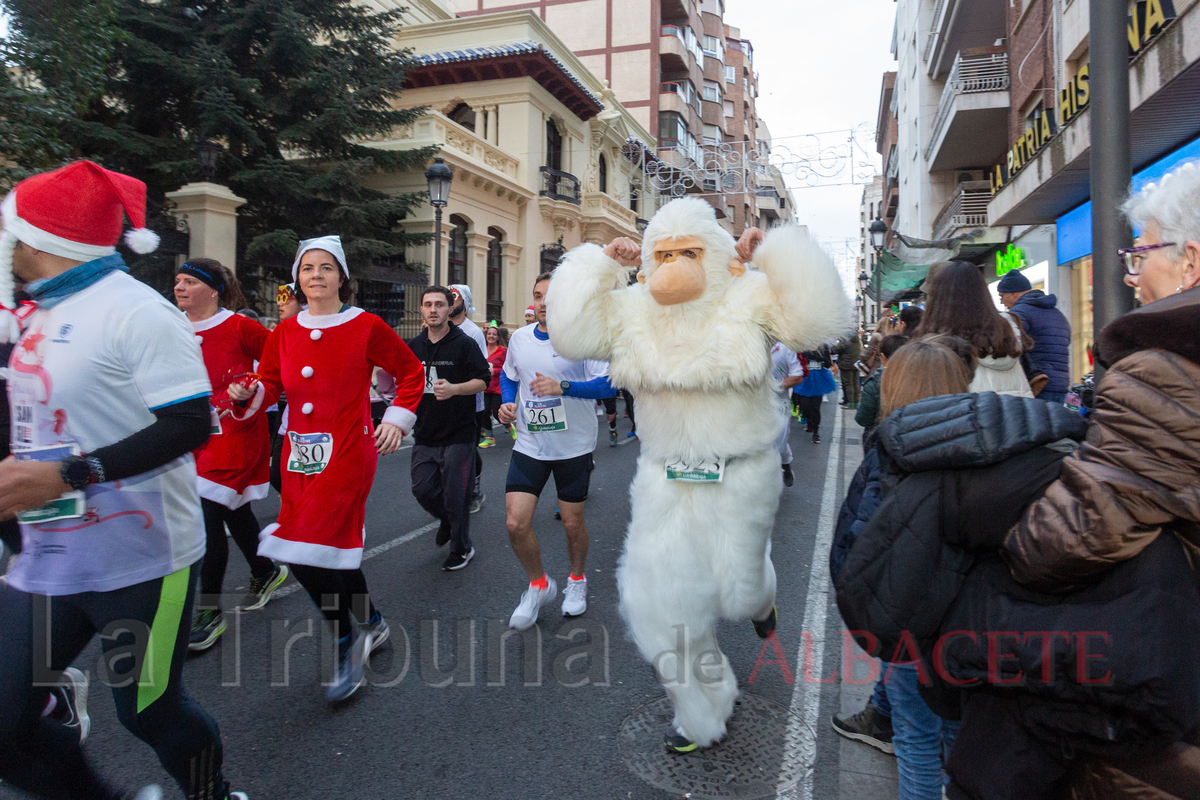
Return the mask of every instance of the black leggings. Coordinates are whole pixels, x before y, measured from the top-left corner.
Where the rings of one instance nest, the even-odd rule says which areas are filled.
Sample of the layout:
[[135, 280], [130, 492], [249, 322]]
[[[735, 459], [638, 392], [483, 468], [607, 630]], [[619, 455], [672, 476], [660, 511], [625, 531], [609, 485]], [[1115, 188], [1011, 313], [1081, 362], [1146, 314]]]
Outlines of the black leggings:
[[207, 550], [200, 572], [201, 608], [220, 607], [220, 597], [229, 555], [228, 541], [225, 533], [226, 525], [235, 542], [248, 562], [253, 576], [259, 579], [269, 577], [275, 569], [272, 559], [257, 555], [260, 527], [249, 502], [232, 511], [220, 503], [202, 498], [201, 502], [207, 538]]
[[807, 430], [816, 434], [820, 426], [821, 418], [821, 408], [823, 397], [819, 396], [812, 397], [806, 396], [798, 396], [800, 413], [804, 416], [807, 424]]
[[376, 609], [370, 599], [364, 574], [361, 569], [341, 570], [292, 563], [290, 570], [327, 620], [336, 625], [335, 634], [339, 638], [348, 635], [352, 628], [351, 612], [361, 622], [367, 622], [375, 615]]
[[485, 393], [484, 397], [485, 401], [485, 408], [490, 418], [494, 418], [497, 423], [501, 422], [498, 415], [500, 406], [502, 405], [502, 396], [498, 393]]
[[[43, 715], [50, 687], [99, 632], [104, 656], [97, 681], [111, 687], [119, 721], [130, 732], [153, 748], [164, 768], [176, 780], [189, 800], [224, 798], [228, 790], [221, 769], [223, 752], [217, 724], [184, 690], [181, 675], [186, 656], [199, 569], [197, 563], [170, 576], [107, 592], [91, 592], [55, 597], [27, 594], [0, 582], [0, 779], [37, 797], [109, 800], [122, 797], [96, 774], [82, 752], [77, 731]], [[153, 640], [154, 657], [147, 657], [147, 645]], [[44, 662], [34, 658], [34, 653], [48, 654]]]
[[617, 394], [624, 399], [626, 412], [630, 420], [632, 429], [636, 431], [636, 423], [634, 407], [634, 398], [631, 392], [627, 389], [619, 389]]

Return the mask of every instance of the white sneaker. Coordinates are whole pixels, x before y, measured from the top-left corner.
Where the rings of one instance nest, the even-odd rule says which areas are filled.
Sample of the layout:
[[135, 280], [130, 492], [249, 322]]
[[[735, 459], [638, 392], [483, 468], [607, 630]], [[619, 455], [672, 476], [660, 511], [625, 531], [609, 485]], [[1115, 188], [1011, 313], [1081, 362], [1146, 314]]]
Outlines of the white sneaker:
[[587, 581], [585, 577], [579, 581], [569, 578], [566, 582], [564, 592], [564, 600], [562, 606], [562, 613], [564, 617], [573, 617], [581, 615], [587, 610]]
[[134, 800], [161, 800], [163, 795], [161, 788], [157, 785], [150, 785], [143, 788], [134, 796]]
[[536, 622], [541, 607], [556, 597], [557, 593], [557, 585], [553, 578], [547, 577], [548, 585], [546, 589], [539, 590], [530, 585], [523, 595], [520, 603], [510, 618], [509, 627], [521, 631], [527, 630]]

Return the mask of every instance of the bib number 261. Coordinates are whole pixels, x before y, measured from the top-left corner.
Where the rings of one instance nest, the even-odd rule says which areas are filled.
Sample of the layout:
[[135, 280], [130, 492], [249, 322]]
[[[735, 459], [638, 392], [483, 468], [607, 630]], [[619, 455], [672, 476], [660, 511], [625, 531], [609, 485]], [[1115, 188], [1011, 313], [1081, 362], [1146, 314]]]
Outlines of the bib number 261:
[[526, 428], [532, 433], [564, 431], [568, 428], [565, 410], [560, 396], [546, 399], [526, 400], [524, 405]]
[[302, 434], [289, 431], [288, 435], [291, 443], [291, 451], [287, 466], [287, 471], [311, 475], [321, 473], [329, 463], [333, 448], [333, 438], [331, 434], [323, 433]]

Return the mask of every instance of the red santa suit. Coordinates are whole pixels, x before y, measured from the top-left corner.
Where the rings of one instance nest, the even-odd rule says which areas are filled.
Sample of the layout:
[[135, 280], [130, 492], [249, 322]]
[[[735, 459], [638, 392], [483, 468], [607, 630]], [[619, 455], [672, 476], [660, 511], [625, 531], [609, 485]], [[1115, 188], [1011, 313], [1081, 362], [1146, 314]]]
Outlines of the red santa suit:
[[[234, 510], [248, 502], [266, 497], [269, 486], [269, 436], [265, 414], [256, 413], [261, 406], [256, 397], [247, 412], [238, 413], [241, 419], [228, 415], [218, 418], [219, 410], [212, 408], [212, 433], [207, 442], [195, 451], [198, 489], [200, 496]], [[192, 323], [216, 399], [224, 397], [228, 385], [235, 377], [254, 372], [254, 363], [259, 360], [269, 333], [262, 325], [223, 308], [210, 319]]]
[[397, 395], [382, 420], [411, 432], [424, 386], [424, 367], [398, 335], [380, 318], [353, 306], [334, 315], [312, 316], [307, 310], [279, 324], [267, 339], [259, 369], [268, 405], [277, 400], [281, 391], [288, 393], [289, 423], [281, 457], [282, 503], [278, 521], [264, 528], [258, 553], [282, 562], [343, 570], [356, 569], [361, 565], [366, 500], [373, 483], [378, 458], [368, 398], [374, 366], [395, 377]]

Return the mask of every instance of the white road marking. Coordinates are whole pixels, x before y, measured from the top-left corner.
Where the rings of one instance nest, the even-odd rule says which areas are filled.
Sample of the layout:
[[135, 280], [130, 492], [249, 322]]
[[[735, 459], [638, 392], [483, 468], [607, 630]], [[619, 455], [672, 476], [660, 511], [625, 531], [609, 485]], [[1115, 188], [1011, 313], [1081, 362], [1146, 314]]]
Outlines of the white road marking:
[[[838, 509], [840, 505], [838, 494], [839, 472], [841, 465], [843, 414], [839, 411], [835, 417], [825, 478], [801, 631], [812, 633], [811, 661], [815, 675], [820, 676], [823, 657], [830, 585], [828, 558]], [[794, 720], [798, 717], [804, 723], [790, 722], [786, 734], [787, 747], [791, 749], [802, 748], [807, 761], [815, 761], [821, 684], [804, 684], [804, 639], [793, 664], [796, 678], [790, 705]], [[803, 800], [812, 800], [812, 769], [795, 788], [776, 795]], [[805, 729], [813, 732], [813, 738], [809, 739]]]

